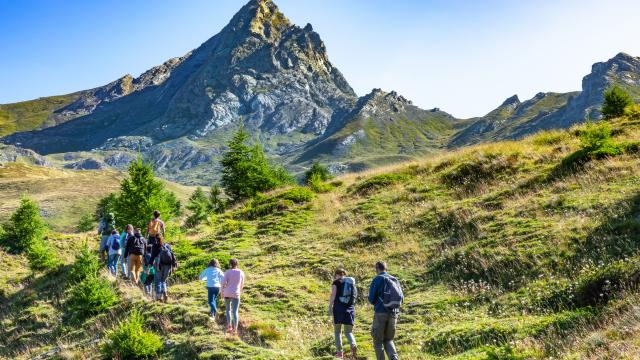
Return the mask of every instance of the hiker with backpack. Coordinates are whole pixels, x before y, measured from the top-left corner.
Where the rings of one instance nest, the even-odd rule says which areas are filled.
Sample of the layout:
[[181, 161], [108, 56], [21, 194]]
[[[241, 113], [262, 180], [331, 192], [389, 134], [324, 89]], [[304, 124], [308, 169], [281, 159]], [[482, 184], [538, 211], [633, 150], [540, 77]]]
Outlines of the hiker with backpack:
[[112, 232], [115, 228], [115, 217], [113, 213], [107, 213], [109, 214], [104, 214], [100, 220], [98, 228], [98, 233], [101, 237], [101, 240], [99, 248], [99, 252], [101, 261], [105, 261], [105, 254], [109, 255], [108, 254], [107, 242]]
[[344, 327], [344, 332], [347, 339], [349, 341], [352, 358], [357, 358], [357, 350], [356, 341], [353, 332], [353, 328], [355, 320], [355, 302], [357, 298], [357, 289], [355, 285], [355, 279], [351, 277], [347, 277], [347, 273], [344, 269], [340, 268], [335, 271], [329, 303], [329, 315], [333, 316], [336, 351], [335, 357], [340, 359], [344, 358], [341, 329]]
[[124, 253], [126, 250], [128, 244], [129, 238], [133, 238], [134, 234], [134, 229], [132, 225], [128, 224], [125, 229], [120, 236], [120, 241], [121, 249], [123, 249], [123, 255], [120, 259], [120, 268], [123, 279], [128, 279], [129, 260], [128, 256], [125, 256]]
[[113, 229], [111, 234], [108, 238], [106, 245], [108, 252], [108, 269], [112, 275], [117, 276], [117, 268], [118, 262], [122, 253], [120, 238], [117, 230]]
[[225, 272], [222, 284], [222, 291], [225, 301], [227, 328], [227, 333], [233, 335], [238, 335], [240, 297], [244, 287], [245, 276], [243, 271], [239, 269], [239, 263], [237, 259], [231, 259], [229, 262], [230, 269]]
[[386, 353], [389, 360], [398, 360], [398, 355], [393, 340], [394, 340], [399, 310], [400, 306], [404, 300], [404, 296], [398, 279], [388, 274], [386, 263], [380, 261], [376, 263], [375, 267], [377, 275], [372, 281], [369, 289], [368, 302], [374, 306], [374, 317], [371, 331], [376, 357], [377, 360], [384, 360]]
[[156, 274], [155, 268], [151, 260], [151, 255], [146, 253], [144, 261], [144, 267], [142, 272], [140, 276], [140, 281], [143, 283], [145, 295], [152, 296], [153, 292], [153, 285], [155, 281], [155, 272]]
[[165, 226], [164, 222], [160, 218], [160, 213], [157, 209], [153, 213], [153, 219], [148, 223], [147, 230], [147, 234], [146, 238], [148, 239], [148, 246], [154, 246], [158, 241], [158, 236], [164, 236], [165, 232]]
[[207, 295], [207, 301], [210, 307], [210, 319], [214, 321], [217, 314], [217, 297], [219, 296], [222, 284], [224, 280], [224, 275], [220, 267], [219, 261], [216, 259], [212, 259], [209, 263], [207, 267], [203, 270], [199, 276], [199, 280], [206, 281]]
[[134, 284], [139, 284], [139, 275], [142, 269], [143, 260], [146, 250], [147, 245], [145, 240], [141, 233], [141, 229], [137, 228], [134, 232], [133, 238], [129, 238], [127, 242], [127, 247], [125, 248], [125, 252], [124, 256], [129, 258], [129, 270], [130, 278]]
[[167, 302], [168, 297], [167, 292], [167, 280], [169, 276], [177, 267], [177, 263], [176, 258], [169, 244], [166, 243], [163, 235], [159, 234], [156, 236], [157, 242], [157, 252], [152, 253], [151, 257], [151, 261], [155, 266], [156, 297], [158, 301]]

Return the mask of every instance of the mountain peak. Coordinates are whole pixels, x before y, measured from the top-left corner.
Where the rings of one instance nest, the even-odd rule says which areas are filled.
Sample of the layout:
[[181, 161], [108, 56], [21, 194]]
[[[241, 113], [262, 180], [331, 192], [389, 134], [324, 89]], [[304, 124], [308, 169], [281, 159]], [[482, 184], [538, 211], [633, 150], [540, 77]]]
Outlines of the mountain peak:
[[502, 103], [501, 107], [506, 106], [511, 106], [520, 104], [520, 100], [517, 94], [508, 98]]
[[252, 0], [240, 9], [232, 19], [229, 25], [234, 27], [237, 30], [244, 30], [267, 39], [277, 39], [282, 32], [291, 26], [291, 23], [283, 14], [272, 0]]

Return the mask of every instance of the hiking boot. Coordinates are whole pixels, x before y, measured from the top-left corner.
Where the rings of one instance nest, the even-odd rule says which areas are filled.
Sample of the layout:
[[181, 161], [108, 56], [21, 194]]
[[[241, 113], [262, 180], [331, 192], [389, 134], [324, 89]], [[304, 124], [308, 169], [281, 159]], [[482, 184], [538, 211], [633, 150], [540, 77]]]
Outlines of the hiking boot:
[[351, 356], [353, 359], [357, 359], [357, 346], [355, 345], [351, 345]]
[[335, 358], [340, 359], [344, 359], [344, 353], [342, 352], [336, 352], [335, 354]]

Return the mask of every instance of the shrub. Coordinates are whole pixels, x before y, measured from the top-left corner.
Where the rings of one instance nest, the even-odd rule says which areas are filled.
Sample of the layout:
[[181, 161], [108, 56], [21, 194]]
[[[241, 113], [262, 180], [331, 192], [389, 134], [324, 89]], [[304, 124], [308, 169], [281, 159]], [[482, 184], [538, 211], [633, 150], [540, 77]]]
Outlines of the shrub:
[[462, 162], [442, 174], [441, 178], [444, 183], [452, 187], [461, 187], [466, 190], [469, 190], [479, 183], [491, 180], [503, 173], [507, 173], [514, 170], [519, 157], [518, 153], [507, 156], [500, 154], [491, 153], [482, 155], [476, 158], [470, 159]]
[[101, 266], [96, 253], [90, 249], [86, 241], [77, 253], [73, 264], [70, 269], [69, 278], [74, 282], [80, 282], [89, 277], [97, 277]]
[[289, 200], [297, 204], [305, 203], [311, 201], [315, 197], [314, 193], [307, 188], [298, 186], [296, 186], [276, 196], [276, 198], [280, 199]]
[[333, 188], [334, 187], [330, 184], [324, 182], [318, 174], [313, 174], [307, 183], [307, 184], [312, 191], [316, 193], [325, 193], [330, 192]]
[[305, 171], [304, 182], [305, 184], [310, 185], [312, 181], [324, 182], [329, 180], [333, 177], [329, 171], [326, 167], [317, 162], [314, 162], [309, 170]]
[[587, 123], [584, 129], [578, 132], [578, 136], [581, 143], [581, 149], [567, 156], [562, 162], [562, 167], [579, 166], [593, 159], [600, 159], [608, 157], [615, 156], [622, 154], [624, 150], [623, 146], [614, 142], [612, 136], [611, 126], [605, 122]]
[[626, 108], [634, 103], [630, 95], [617, 85], [615, 85], [604, 92], [604, 102], [601, 111], [602, 114], [605, 119], [610, 119], [622, 116]]
[[38, 239], [31, 243], [27, 252], [27, 257], [29, 261], [29, 267], [34, 271], [49, 271], [57, 269], [62, 264], [56, 253], [44, 239]]
[[39, 207], [35, 201], [23, 195], [19, 206], [11, 216], [9, 222], [4, 225], [4, 233], [3, 240], [4, 244], [14, 251], [20, 252], [28, 250], [32, 243], [42, 240], [46, 231], [46, 225], [40, 215]]
[[316, 196], [309, 188], [297, 186], [274, 196], [266, 196], [259, 194], [242, 209], [239, 213], [242, 217], [252, 220], [278, 212], [287, 210], [291, 208], [296, 204], [302, 204], [310, 201]]
[[544, 146], [556, 145], [566, 140], [568, 136], [567, 132], [559, 130], [553, 130], [551, 131], [545, 131], [539, 133], [533, 137], [532, 141], [533, 145]]
[[209, 195], [208, 207], [209, 205], [208, 211], [213, 213], [220, 214], [224, 212], [228, 206], [228, 201], [224, 198], [221, 190], [218, 185], [212, 186]]
[[93, 216], [89, 214], [84, 214], [80, 219], [76, 228], [77, 231], [82, 233], [84, 232], [88, 232], [93, 230], [96, 229], [95, 221]]
[[238, 231], [243, 231], [247, 229], [247, 224], [241, 221], [239, 221], [231, 219], [225, 219], [219, 226], [219, 233], [223, 235], [228, 234], [234, 233]]
[[631, 119], [635, 120], [639, 120], [640, 118], [640, 104], [632, 104], [634, 105], [627, 106], [625, 109], [624, 114]]
[[405, 175], [399, 174], [392, 174], [385, 174], [377, 175], [367, 179], [360, 183], [353, 185], [350, 190], [356, 194], [362, 195], [371, 192], [376, 191], [385, 187], [396, 184], [409, 178]]
[[273, 341], [282, 339], [283, 337], [282, 333], [272, 324], [257, 322], [259, 323], [253, 323], [249, 325], [248, 330], [255, 332], [259, 339], [264, 342], [269, 341]]
[[94, 275], [89, 275], [83, 280], [71, 288], [67, 302], [68, 309], [74, 318], [81, 319], [103, 312], [107, 310], [117, 303], [118, 299], [118, 295], [108, 280]]
[[144, 319], [138, 310], [133, 310], [126, 319], [121, 321], [118, 325], [107, 333], [107, 341], [101, 348], [101, 352], [105, 358], [118, 359], [145, 359], [152, 358], [158, 355], [163, 346], [162, 338], [157, 334], [151, 331], [144, 329]]

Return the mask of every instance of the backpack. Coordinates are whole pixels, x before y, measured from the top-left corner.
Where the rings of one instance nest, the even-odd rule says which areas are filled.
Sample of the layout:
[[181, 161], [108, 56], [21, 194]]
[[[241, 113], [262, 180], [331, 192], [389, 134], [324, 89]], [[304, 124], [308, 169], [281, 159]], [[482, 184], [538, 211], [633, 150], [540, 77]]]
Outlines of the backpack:
[[111, 246], [111, 250], [116, 251], [120, 250], [120, 239], [119, 235], [114, 235], [113, 238]]
[[356, 288], [356, 279], [351, 277], [347, 277], [342, 280], [342, 295], [337, 299], [342, 303], [349, 306], [354, 305], [358, 296], [358, 288]]
[[173, 255], [171, 250], [166, 244], [161, 247], [159, 256], [160, 262], [160, 264], [165, 265], [172, 265], [173, 263]]
[[160, 233], [160, 229], [162, 228], [164, 224], [163, 224], [162, 220], [158, 219], [153, 219], [149, 224], [149, 230], [150, 235], [156, 235]]
[[387, 275], [383, 276], [384, 282], [382, 298], [382, 302], [385, 308], [389, 310], [398, 309], [402, 303], [404, 299], [403, 292], [400, 283], [397, 278]]
[[141, 237], [137, 237], [136, 235], [133, 240], [133, 245], [132, 254], [138, 255], [142, 255], [144, 254], [146, 249], [146, 245], [144, 239]]

